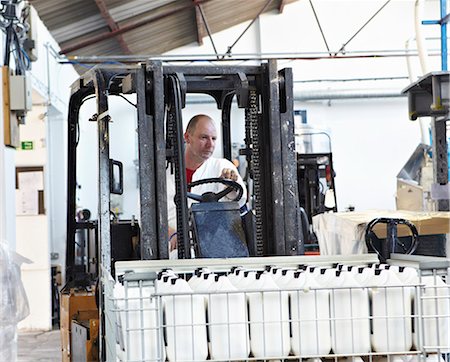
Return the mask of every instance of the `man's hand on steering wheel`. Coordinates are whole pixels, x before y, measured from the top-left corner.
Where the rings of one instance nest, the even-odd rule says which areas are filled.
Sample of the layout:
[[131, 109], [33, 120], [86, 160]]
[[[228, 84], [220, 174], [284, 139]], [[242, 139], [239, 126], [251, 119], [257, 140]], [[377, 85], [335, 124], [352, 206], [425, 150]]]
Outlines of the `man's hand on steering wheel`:
[[237, 181], [238, 179], [238, 175], [236, 171], [232, 169], [228, 168], [224, 168], [221, 173], [220, 177], [225, 179], [229, 179], [233, 181]]

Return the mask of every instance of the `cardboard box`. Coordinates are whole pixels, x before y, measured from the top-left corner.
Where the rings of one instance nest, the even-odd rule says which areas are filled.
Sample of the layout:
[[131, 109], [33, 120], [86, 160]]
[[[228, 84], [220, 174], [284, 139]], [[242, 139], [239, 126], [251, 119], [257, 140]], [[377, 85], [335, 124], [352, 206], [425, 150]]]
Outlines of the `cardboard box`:
[[424, 194], [423, 187], [412, 182], [398, 179], [397, 181], [396, 208], [399, 210], [417, 211], [424, 210]]
[[77, 320], [94, 318], [98, 318], [98, 312], [95, 300], [95, 292], [78, 291], [72, 290], [66, 294], [61, 294], [60, 309], [60, 322], [62, 354], [62, 358], [63, 362], [70, 362], [70, 352], [71, 330], [71, 322], [73, 319]]
[[[365, 230], [368, 223], [374, 219], [379, 218], [395, 218], [407, 220], [414, 224], [418, 232], [419, 236], [450, 234], [450, 212], [420, 212], [401, 210], [396, 211], [390, 210], [369, 210], [362, 212], [351, 212], [329, 213], [318, 214], [313, 217], [313, 225], [318, 238], [321, 255], [333, 255], [342, 254], [346, 255], [367, 253], [367, 249], [365, 241]], [[373, 229], [377, 237], [381, 239], [386, 238], [386, 233], [387, 229], [386, 224], [377, 224]], [[403, 225], [398, 225], [398, 237], [410, 236], [411, 234], [408, 227]]]

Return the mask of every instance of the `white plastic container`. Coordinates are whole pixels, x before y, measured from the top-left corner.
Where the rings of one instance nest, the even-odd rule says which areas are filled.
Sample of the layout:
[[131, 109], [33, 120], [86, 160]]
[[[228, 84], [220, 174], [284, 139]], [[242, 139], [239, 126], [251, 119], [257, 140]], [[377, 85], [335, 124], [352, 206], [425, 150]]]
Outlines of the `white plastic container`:
[[145, 284], [138, 284], [138, 282], [127, 282], [126, 287], [120, 283], [116, 282], [114, 286], [113, 294], [116, 302], [118, 326], [118, 330], [123, 346], [119, 346], [120, 354], [119, 361], [125, 361], [148, 360], [164, 360], [164, 347], [162, 341], [158, 336], [158, 317], [156, 307], [156, 298], [152, 296], [155, 292], [154, 286], [149, 282]]
[[334, 268], [321, 268], [319, 269], [315, 269], [313, 273], [317, 282], [318, 283], [323, 287], [331, 288], [333, 287], [333, 283], [336, 277], [336, 272], [338, 271]]
[[419, 277], [416, 269], [411, 267], [395, 266], [391, 266], [389, 270], [393, 271], [396, 275], [400, 281], [402, 285], [409, 286], [404, 288], [405, 292], [409, 292], [411, 301], [415, 295], [415, 290], [414, 286], [419, 285]]
[[275, 357], [283, 358], [288, 356], [290, 349], [289, 316], [288, 293], [282, 292], [273, 280], [269, 272], [257, 273], [254, 282], [247, 287], [255, 292], [248, 293], [251, 346], [251, 350], [255, 358], [263, 358], [267, 359]]
[[247, 358], [250, 352], [250, 345], [248, 327], [247, 305], [244, 293], [239, 293], [226, 276], [215, 276], [209, 287], [210, 294], [208, 308], [208, 312], [210, 344], [210, 356], [212, 360], [224, 361], [232, 359], [243, 359]]
[[194, 292], [206, 292], [208, 291], [211, 284], [214, 283], [214, 279], [215, 275], [214, 273], [204, 273], [200, 275], [195, 283], [189, 284], [189, 285]]
[[443, 281], [441, 276], [423, 276], [420, 281], [426, 285], [422, 290], [422, 299], [421, 301], [423, 318], [423, 345], [427, 347], [427, 352], [435, 352], [446, 353], [450, 352], [450, 290], [450, 286]]
[[315, 355], [325, 355], [329, 353], [331, 348], [331, 334], [330, 315], [329, 290], [325, 289], [318, 289], [321, 287], [316, 280], [317, 273], [311, 272], [296, 272], [287, 287], [289, 289], [295, 289], [290, 291], [291, 321], [292, 332], [291, 347], [292, 351], [296, 356]]
[[[369, 310], [369, 294], [367, 288], [361, 288], [361, 285], [354, 279], [354, 273], [334, 271], [334, 278], [329, 280], [329, 287], [343, 288], [341, 289], [332, 289], [330, 293], [332, 349], [336, 354], [344, 354], [359, 353], [364, 354], [370, 352], [370, 333]], [[329, 274], [330, 272], [324, 273]]]
[[[255, 283], [256, 279], [257, 272], [252, 270], [244, 270], [246, 271], [241, 271], [238, 278], [234, 279], [233, 280], [232, 284], [239, 290], [246, 290], [250, 289], [253, 284]], [[248, 295], [245, 296], [248, 297]]]
[[405, 286], [404, 291], [407, 294], [409, 294], [410, 302], [411, 300], [412, 312], [413, 316], [415, 313], [415, 303], [414, 303], [416, 292], [416, 288], [419, 284], [419, 277], [416, 269], [411, 267], [397, 266], [391, 266], [390, 270], [394, 272], [401, 282], [401, 284]]
[[445, 359], [441, 356], [443, 355], [435, 354], [429, 354], [426, 359], [426, 362], [445, 362]]
[[[351, 271], [354, 275], [354, 277], [357, 283], [358, 283], [362, 286], [368, 286], [371, 282], [375, 274], [375, 268], [365, 267], [357, 267], [359, 268], [355, 268]], [[370, 289], [369, 292], [370, 294]]]
[[[204, 306], [207, 311], [208, 306], [208, 302], [209, 296], [206, 292], [208, 291], [210, 286], [214, 281], [215, 274], [208, 272], [209, 273], [204, 273], [199, 275], [197, 279], [194, 283], [189, 284], [193, 292], [198, 293], [205, 292], [205, 294], [197, 294], [197, 295], [202, 297], [204, 301]], [[190, 282], [193, 279], [191, 278]]]
[[232, 271], [228, 276], [229, 281], [236, 287], [237, 287], [244, 276], [244, 272], [247, 270], [243, 267], [234, 267], [233, 266]]
[[285, 289], [289, 284], [293, 278], [295, 273], [296, 273], [296, 270], [290, 269], [278, 269], [273, 275], [272, 277], [273, 279], [280, 289]]
[[167, 355], [169, 361], [189, 361], [193, 360], [200, 361], [206, 360], [208, 353], [205, 311], [204, 300], [202, 296], [192, 294], [192, 290], [184, 279], [179, 278], [170, 280], [170, 285], [165, 288], [170, 295], [164, 297], [165, 310]]
[[391, 265], [389, 269], [390, 271], [394, 272], [403, 287], [403, 292], [408, 298], [409, 302], [411, 306], [411, 324], [415, 326], [414, 330], [412, 330], [413, 344], [414, 347], [417, 348], [417, 331], [419, 330], [418, 321], [413, 315], [417, 315], [418, 311], [417, 306], [418, 300], [416, 300], [416, 292], [418, 291], [419, 279], [417, 269], [410, 267]]
[[410, 291], [402, 287], [402, 283], [395, 272], [390, 269], [377, 269], [372, 279], [372, 286], [371, 290], [372, 298], [372, 310], [373, 324], [372, 345], [375, 352], [394, 352], [409, 351], [412, 346], [412, 327], [411, 304]]
[[201, 284], [204, 279], [204, 275], [207, 275], [211, 273], [211, 271], [207, 268], [198, 268], [200, 269], [196, 269], [193, 276], [189, 279], [188, 284], [195, 292], [197, 284]]
[[411, 267], [397, 266], [391, 266], [390, 270], [392, 270], [396, 273], [398, 278], [403, 282], [401, 283], [405, 283], [409, 285], [416, 285], [419, 283], [419, 279], [418, 274], [416, 269]]
[[266, 271], [271, 275], [273, 280], [276, 282], [282, 276], [281, 271], [282, 273], [283, 268], [275, 266], [266, 266]]

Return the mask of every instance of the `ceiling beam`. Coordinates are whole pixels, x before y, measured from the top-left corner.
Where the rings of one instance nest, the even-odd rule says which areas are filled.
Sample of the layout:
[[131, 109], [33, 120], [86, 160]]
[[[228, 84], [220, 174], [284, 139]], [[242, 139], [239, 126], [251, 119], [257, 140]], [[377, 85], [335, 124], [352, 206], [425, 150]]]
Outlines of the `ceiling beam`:
[[[101, 30], [104, 26], [104, 22], [100, 21], [103, 18], [99, 12], [94, 15], [87, 16], [74, 22], [70, 22], [62, 26], [55, 28], [49, 29], [59, 44], [69, 41], [86, 34]], [[113, 7], [110, 4], [108, 7], [110, 15], [117, 24], [124, 23], [127, 21], [132, 21], [136, 14], [150, 14], [150, 12], [164, 6], [179, 0], [152, 0], [147, 2], [142, 0], [127, 0], [121, 5]], [[78, 29], [75, 34], [74, 29]]]
[[[202, 20], [201, 11], [199, 7], [200, 6], [195, 6], [195, 20], [197, 32], [197, 42], [199, 45], [203, 45], [203, 39], [206, 35], [206, 31], [204, 23]], [[196, 3], [196, 0], [194, 0], [194, 3]]]
[[[108, 8], [104, 0], [95, 0], [95, 2], [100, 11], [101, 16], [104, 18], [107, 23], [107, 24], [112, 32], [116, 31], [120, 29], [118, 25], [111, 16]], [[116, 38], [122, 50], [126, 55], [130, 55], [132, 53], [131, 52], [122, 34], [118, 34], [117, 33]]]
[[[149, 17], [140, 21], [134, 23], [130, 23], [123, 26], [116, 30], [99, 34], [88, 39], [62, 49], [58, 54], [66, 54], [80, 49], [99, 42], [135, 29], [144, 26], [148, 24], [167, 17], [171, 15], [192, 7], [196, 5], [192, 2], [187, 2], [170, 10], [160, 14]], [[197, 3], [205, 3], [212, 0], [197, 0]]]
[[279, 2], [278, 9], [279, 13], [283, 13], [284, 7], [286, 4], [286, 0], [279, 0]]

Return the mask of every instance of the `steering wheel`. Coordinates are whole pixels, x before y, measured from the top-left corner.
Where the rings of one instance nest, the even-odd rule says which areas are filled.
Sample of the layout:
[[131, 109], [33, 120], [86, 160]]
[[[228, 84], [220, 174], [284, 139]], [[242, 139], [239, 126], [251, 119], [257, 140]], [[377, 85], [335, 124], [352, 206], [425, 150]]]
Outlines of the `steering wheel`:
[[228, 187], [223, 190], [217, 193], [211, 192], [206, 192], [201, 195], [196, 194], [189, 192], [187, 194], [188, 197], [196, 201], [201, 202], [218, 202], [219, 200], [233, 191], [237, 191], [237, 195], [232, 201], [237, 201], [241, 198], [243, 193], [243, 189], [241, 185], [235, 181], [229, 179], [219, 178], [209, 178], [205, 179], [199, 180], [189, 183], [188, 186], [190, 188], [201, 185], [211, 183], [220, 183]]

